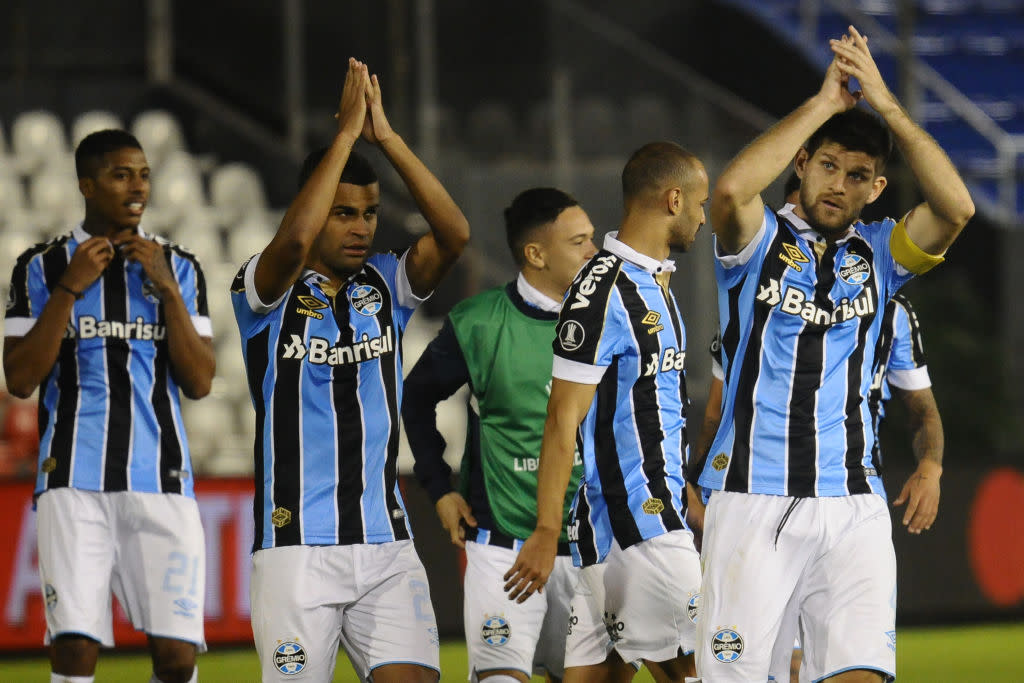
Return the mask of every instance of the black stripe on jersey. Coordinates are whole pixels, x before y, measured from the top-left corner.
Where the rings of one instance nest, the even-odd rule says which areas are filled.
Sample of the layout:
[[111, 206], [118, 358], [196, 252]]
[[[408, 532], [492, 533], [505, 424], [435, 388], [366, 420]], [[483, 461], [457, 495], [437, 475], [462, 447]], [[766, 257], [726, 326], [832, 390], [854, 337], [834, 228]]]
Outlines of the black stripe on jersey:
[[[78, 373], [77, 344], [76, 339], [65, 337], [61, 341], [56, 364], [41, 385], [46, 386], [53, 372], [57, 372], [56, 385], [58, 394], [52, 439], [47, 456], [55, 459], [55, 469], [46, 476], [46, 488], [52, 488], [69, 486], [71, 477], [71, 462], [77, 425], [77, 412], [80, 400], [80, 391]], [[43, 274], [47, 288], [52, 292], [69, 263], [66, 248], [67, 237], [62, 237], [54, 242], [42, 255]], [[39, 402], [39, 431], [42, 436], [50, 417], [41, 396]]]
[[926, 365], [926, 360], [920, 326], [917, 316], [909, 300], [901, 293], [897, 292], [892, 298], [891, 302], [903, 308], [907, 318], [910, 334], [913, 361], [916, 369]]
[[[729, 291], [730, 322], [723, 337], [723, 351], [731, 358], [727, 382], [737, 381], [733, 411], [734, 419], [734, 445], [725, 478], [725, 491], [748, 492], [748, 480], [750, 472], [750, 441], [754, 412], [754, 390], [760, 371], [762, 348], [762, 339], [768, 319], [773, 310], [772, 306], [755, 298], [749, 335], [742, 359], [735, 358], [739, 339], [739, 311], [738, 302], [742, 286], [746, 281], [746, 277], [742, 282]], [[760, 270], [757, 284], [758, 288], [769, 288], [771, 279], [780, 282], [787, 266], [777, 255], [782, 252], [784, 241], [794, 245], [796, 238], [791, 231], [779, 225]], [[733, 369], [738, 360], [740, 365], [736, 373]]]
[[[679, 374], [679, 395], [681, 410], [681, 416], [684, 420], [681, 432], [681, 447], [683, 456], [684, 474], [688, 442], [688, 429], [687, 416], [689, 403], [686, 373], [682, 370]], [[673, 297], [669, 296], [667, 288], [663, 288], [662, 292], [670, 317], [680, 351], [682, 351], [685, 344], [685, 333], [681, 318]], [[685, 511], [686, 500], [683, 495], [683, 503]], [[669, 508], [666, 503], [666, 510]]]
[[[824, 365], [825, 334], [830, 327], [804, 322], [798, 335], [793, 363], [793, 370], [787, 415], [788, 466], [787, 479], [787, 494], [796, 497], [814, 496], [818, 453], [816, 409]], [[838, 248], [837, 244], [831, 244], [826, 249], [817, 263], [817, 281], [815, 285], [813, 303], [822, 310], [830, 310], [835, 307], [829, 296], [835, 283], [835, 258]]]
[[[159, 428], [159, 451], [158, 464], [161, 483], [161, 491], [165, 493], [182, 493], [183, 451], [174, 420], [173, 408], [168, 391], [168, 380], [170, 364], [168, 341], [154, 342], [155, 349], [151, 400]], [[160, 324], [166, 320], [163, 303], [158, 307], [157, 320]]]
[[873, 380], [868, 396], [869, 406], [875, 433], [875, 440], [872, 446], [872, 463], [876, 470], [880, 472], [882, 467], [879, 434], [878, 429], [880, 425], [880, 412], [883, 400], [883, 385], [889, 359], [892, 349], [895, 333], [895, 323], [896, 303], [894, 298], [885, 308], [876, 347], [872, 376]]
[[[363, 417], [360, 407], [358, 385], [359, 363], [350, 363], [333, 367], [332, 375], [332, 397], [337, 424], [338, 485], [336, 491], [338, 515], [338, 544], [365, 543], [361, 503], [364, 490], [362, 481], [364, 440]], [[333, 300], [333, 311], [339, 331], [339, 338], [335, 345], [348, 346], [354, 343], [354, 331], [350, 325], [351, 306], [344, 287]], [[368, 412], [379, 408], [375, 406], [364, 406]], [[386, 288], [378, 290], [386, 297]]]
[[404, 512], [399, 504], [396, 488], [398, 480], [397, 461], [399, 447], [400, 413], [397, 388], [402, 379], [396, 370], [401, 358], [401, 340], [398, 325], [394, 324], [392, 295], [387, 282], [376, 269], [368, 265], [364, 270], [366, 283], [374, 287], [382, 293], [382, 306], [375, 318], [382, 333], [390, 326], [394, 332], [394, 354], [379, 357], [382, 381], [387, 402], [390, 427], [384, 473], [385, 500], [388, 516], [396, 540], [406, 540], [411, 537]]
[[[660, 343], [657, 335], [647, 334], [651, 327], [642, 323], [649, 310], [635, 284], [629, 277], [621, 276], [617, 284], [637, 346], [642, 373], [646, 363], [655, 363], [655, 371], [651, 374], [643, 373], [632, 386], [633, 418], [639, 440], [643, 471], [648, 482], [647, 487], [652, 496], [662, 501], [663, 508], [660, 514], [665, 530], [674, 530], [683, 528], [682, 522], [676, 512], [671, 493], [665, 481], [666, 458], [663, 450], [665, 436], [657, 394], [662, 352]], [[680, 345], [681, 328], [676, 324], [675, 328], [677, 349]], [[671, 312], [674, 307], [670, 297], [665, 296], [665, 302]], [[628, 547], [619, 540], [623, 548]]]
[[196, 280], [195, 284], [196, 292], [196, 307], [197, 315], [201, 316], [208, 317], [209, 313], [206, 284], [204, 274], [196, 256], [191, 252], [179, 245], [171, 243], [164, 243], [164, 249], [165, 255], [169, 263], [173, 264], [171, 257], [172, 252], [178, 256], [188, 261], [192, 264]]
[[[875, 312], [868, 315], [857, 317], [857, 344], [847, 363], [847, 392], [845, 409], [846, 417], [845, 421], [847, 450], [845, 458], [847, 477], [847, 489], [850, 495], [872, 493], [864, 468], [863, 461], [867, 445], [865, 442], [864, 425], [861, 408], [862, 402], [861, 387], [866, 349], [866, 339], [878, 309], [878, 294], [877, 269], [872, 267], [870, 280], [862, 287], [866, 295], [876, 302]], [[859, 255], [869, 263], [874, 263], [874, 254], [867, 242], [859, 238], [849, 240], [847, 252]], [[873, 359], [868, 358], [869, 362], [874, 363]]]
[[264, 485], [264, 464], [266, 455], [264, 451], [264, 434], [266, 414], [266, 403], [263, 396], [263, 385], [269, 365], [270, 351], [268, 346], [270, 338], [270, 327], [266, 326], [261, 332], [246, 341], [246, 365], [248, 386], [255, 410], [254, 464], [255, 482], [254, 512], [255, 534], [252, 553], [263, 547], [264, 513], [265, 490]]
[[600, 479], [602, 492], [605, 499], [613, 534], [623, 549], [643, 540], [629, 507], [628, 495], [620, 465], [614, 428], [619, 369], [619, 357], [615, 357], [605, 372], [596, 390], [597, 399], [595, 421], [594, 448], [597, 472]]
[[595, 363], [603, 332], [608, 303], [622, 266], [622, 259], [603, 249], [585, 265], [569, 289], [556, 326], [556, 337], [552, 345], [556, 354], [566, 359], [590, 365]]
[[[105, 491], [122, 491], [128, 489], [128, 461], [131, 444], [132, 416], [132, 384], [130, 374], [130, 348], [128, 340], [108, 337], [103, 340], [107, 367], [107, 384], [109, 396], [109, 408], [107, 418], [103, 485]], [[128, 321], [128, 311], [125, 260], [120, 254], [115, 254], [102, 277], [103, 314], [105, 319], [115, 321]]]
[[301, 388], [303, 361], [294, 359], [283, 360], [279, 351], [294, 335], [304, 340], [309, 319], [295, 310], [300, 307], [296, 300], [299, 290], [307, 290], [304, 286], [297, 283], [289, 292], [287, 299], [279, 308], [282, 321], [276, 350], [276, 376], [272, 400], [273, 420], [272, 440], [274, 452], [273, 461], [273, 484], [272, 499], [275, 510], [282, 507], [290, 511], [290, 521], [282, 526], [275, 526], [274, 537], [274, 546], [298, 545], [302, 543], [301, 477], [302, 473], [300, 412], [302, 403]]
[[747, 278], [745, 274], [738, 283], [728, 290], [727, 296], [728, 306], [728, 322], [720, 337], [720, 347], [718, 355], [719, 364], [726, 370], [725, 384], [728, 384], [730, 378], [734, 373], [734, 363], [740, 336], [739, 298]]
[[576, 524], [578, 537], [576, 543], [582, 566], [589, 566], [598, 563], [598, 552], [594, 533], [590, 521], [590, 515], [591, 509], [586, 494], [587, 488], [583, 485], [579, 491], [573, 517], [570, 521], [570, 525]]

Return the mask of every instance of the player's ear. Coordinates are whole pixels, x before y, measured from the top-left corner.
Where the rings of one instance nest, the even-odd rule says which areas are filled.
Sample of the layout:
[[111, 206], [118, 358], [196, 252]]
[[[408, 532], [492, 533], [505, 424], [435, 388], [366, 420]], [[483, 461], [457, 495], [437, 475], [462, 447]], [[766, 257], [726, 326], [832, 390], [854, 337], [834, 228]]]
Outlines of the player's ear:
[[542, 246], [535, 242], [529, 242], [524, 247], [524, 258], [526, 263], [537, 269], [543, 269], [546, 264], [545, 254]]
[[805, 147], [801, 147], [794, 158], [793, 165], [797, 176], [802, 180], [805, 172], [807, 163], [810, 157]]
[[95, 192], [95, 180], [90, 177], [79, 178], [79, 189], [84, 198], [91, 199]]
[[871, 193], [867, 200], [867, 204], [873, 203], [880, 195], [887, 185], [887, 177], [880, 175], [874, 179]]
[[666, 202], [666, 207], [670, 215], [677, 216], [682, 212], [684, 202], [683, 191], [681, 187], [672, 187], [667, 191], [665, 196]]

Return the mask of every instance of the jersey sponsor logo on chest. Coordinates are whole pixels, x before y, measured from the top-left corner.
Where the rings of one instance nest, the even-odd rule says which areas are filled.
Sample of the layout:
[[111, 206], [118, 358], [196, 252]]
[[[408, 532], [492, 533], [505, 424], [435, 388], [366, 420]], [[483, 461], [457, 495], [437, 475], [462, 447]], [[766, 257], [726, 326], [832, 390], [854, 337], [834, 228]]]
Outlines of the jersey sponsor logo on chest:
[[390, 324], [382, 335], [372, 338], [364, 333], [361, 340], [352, 344], [340, 346], [332, 346], [328, 340], [320, 337], [310, 337], [308, 344], [299, 335], [291, 334], [289, 342], [281, 344], [281, 358], [287, 360], [302, 360], [315, 365], [338, 366], [368, 361], [394, 351], [393, 330]]
[[789, 286], [783, 291], [778, 280], [771, 278], [767, 285], [762, 285], [756, 297], [757, 300], [771, 307], [778, 307], [781, 312], [800, 317], [809, 323], [821, 326], [829, 326], [851, 320], [857, 317], [869, 316], [875, 314], [875, 302], [871, 288], [865, 288], [853, 300], [844, 297], [830, 310], [818, 306], [813, 300], [809, 300], [805, 292], [798, 288]]
[[[128, 340], [159, 341], [164, 339], [166, 335], [166, 328], [163, 324], [148, 323], [140, 316], [131, 322], [99, 320], [93, 316], [80, 316], [78, 320], [77, 335], [79, 339], [107, 338], [114, 338]], [[65, 337], [74, 338], [76, 331], [70, 324], [65, 331]]]
[[686, 351], [676, 351], [673, 347], [668, 347], [662, 352], [660, 358], [657, 352], [651, 353], [649, 361], [645, 364], [643, 375], [645, 377], [653, 376], [659, 372], [678, 371], [684, 371]]
[[614, 256], [607, 255], [596, 258], [596, 263], [589, 271], [575, 291], [573, 303], [569, 305], [571, 310], [588, 307], [590, 303], [589, 297], [595, 292], [597, 283], [602, 280], [602, 276], [608, 273], [615, 264], [617, 260]]

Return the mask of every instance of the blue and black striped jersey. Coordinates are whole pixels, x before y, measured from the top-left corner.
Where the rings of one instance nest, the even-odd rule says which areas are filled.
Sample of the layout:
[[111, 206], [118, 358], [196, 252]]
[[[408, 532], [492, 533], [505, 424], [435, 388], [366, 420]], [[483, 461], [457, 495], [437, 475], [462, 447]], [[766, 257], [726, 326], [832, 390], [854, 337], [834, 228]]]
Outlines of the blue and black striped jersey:
[[884, 309], [882, 331], [879, 337], [872, 383], [869, 395], [869, 401], [876, 436], [872, 457], [875, 469], [881, 470], [882, 460], [878, 431], [879, 426], [885, 415], [885, 404], [891, 397], [890, 386], [911, 391], [929, 388], [931, 384], [926, 363], [919, 322], [909, 301], [902, 293], [896, 293]]
[[844, 237], [830, 245], [787, 208], [777, 214], [766, 208], [760, 231], [740, 253], [716, 258], [725, 381], [722, 421], [699, 482], [710, 489], [792, 496], [836, 496], [883, 491], [870, 455], [875, 442], [874, 421], [868, 399], [885, 304], [913, 274], [895, 261], [891, 244], [895, 232], [906, 230], [891, 219], [867, 224], [856, 222]]
[[[163, 306], [139, 263], [127, 262], [117, 253], [107, 268], [74, 305], [55, 365], [40, 386], [39, 408], [40, 450], [36, 494], [52, 488], [67, 487], [97, 491], [131, 491], [193, 495], [192, 469], [180, 405], [179, 392], [170, 363]], [[32, 328], [79, 244], [92, 237], [79, 225], [69, 233], [30, 248], [19, 257], [13, 271], [6, 316], [5, 335], [22, 338]], [[179, 246], [158, 238], [180, 287], [184, 303], [200, 336], [212, 337], [203, 273], [195, 256]]]
[[603, 248], [581, 271], [565, 296], [554, 340], [553, 377], [598, 387], [592, 404], [578, 431], [578, 445], [585, 471], [570, 514], [569, 535], [575, 564], [585, 566], [603, 561], [615, 539], [622, 549], [673, 530], [686, 529], [683, 466], [687, 450], [686, 421], [687, 396], [684, 367], [686, 348], [685, 328], [667, 281], [674, 264], [646, 257], [617, 240], [614, 233], [607, 236]]
[[412, 538], [398, 484], [399, 412], [402, 390], [402, 335], [419, 299], [413, 295], [405, 271], [405, 259], [389, 253], [371, 256], [361, 271], [349, 278], [334, 296], [324, 289], [328, 278], [308, 269], [279, 300], [266, 305], [258, 299], [253, 280], [258, 255], [250, 259], [237, 274], [230, 293], [240, 332], [251, 397], [256, 412], [255, 463], [255, 550], [279, 546], [379, 543]]

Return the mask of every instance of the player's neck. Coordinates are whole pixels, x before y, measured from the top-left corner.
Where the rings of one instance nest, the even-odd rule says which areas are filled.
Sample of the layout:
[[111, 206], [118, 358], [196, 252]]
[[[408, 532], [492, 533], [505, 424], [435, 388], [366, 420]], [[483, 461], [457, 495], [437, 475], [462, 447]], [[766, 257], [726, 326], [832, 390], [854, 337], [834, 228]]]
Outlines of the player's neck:
[[618, 231], [617, 239], [639, 253], [659, 261], [665, 261], [670, 255], [670, 250], [668, 242], [668, 227], [653, 217], [640, 212], [634, 212], [627, 213]]
[[543, 272], [527, 267], [520, 271], [527, 283], [544, 295], [555, 301], [561, 301], [564, 296], [566, 287], [559, 288], [558, 284], [550, 282], [548, 278], [544, 277]]
[[82, 224], [82, 229], [91, 236], [96, 237], [106, 237], [111, 238], [121, 233], [137, 231], [137, 227], [124, 226], [113, 223], [103, 217], [94, 215], [87, 212]]

